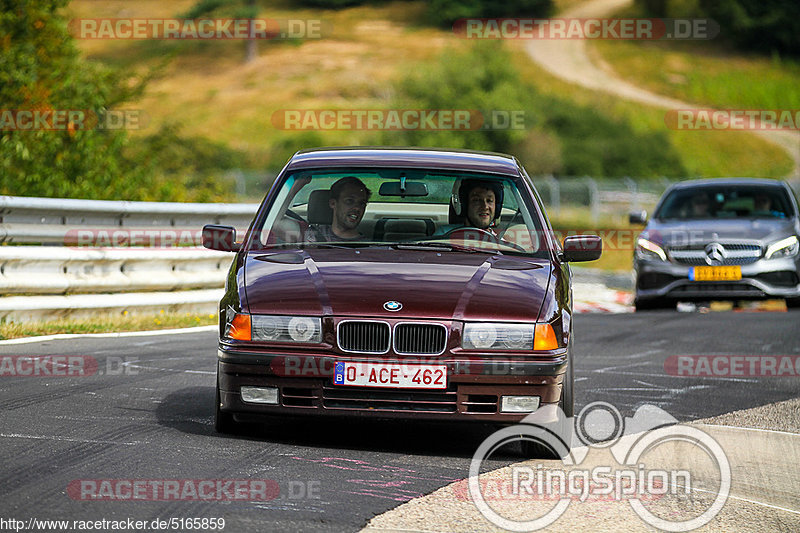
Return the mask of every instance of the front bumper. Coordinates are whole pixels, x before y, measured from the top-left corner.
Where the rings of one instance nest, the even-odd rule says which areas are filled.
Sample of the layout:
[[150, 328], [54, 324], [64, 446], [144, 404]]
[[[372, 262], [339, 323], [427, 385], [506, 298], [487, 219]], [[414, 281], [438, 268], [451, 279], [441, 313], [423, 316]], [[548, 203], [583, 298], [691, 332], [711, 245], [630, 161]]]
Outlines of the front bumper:
[[654, 299], [665, 299], [688, 301], [695, 301], [717, 299], [737, 299], [800, 298], [800, 278], [797, 258], [782, 258], [768, 260], [762, 259], [746, 265], [741, 265], [742, 280], [733, 281], [693, 281], [689, 279], [690, 266], [676, 264], [671, 262], [640, 260], [635, 261], [635, 298], [639, 301]]
[[[563, 350], [549, 358], [504, 358], [446, 357], [428, 358], [426, 362], [448, 365], [448, 386], [446, 390], [393, 389], [335, 386], [332, 382], [334, 362], [345, 358], [328, 354], [294, 356], [253, 352], [221, 345], [218, 354], [218, 384], [222, 411], [232, 413], [237, 421], [247, 421], [259, 416], [282, 415], [299, 416], [310, 415], [384, 418], [406, 418], [447, 421], [518, 422], [530, 413], [500, 413], [500, 398], [504, 395], [539, 396], [541, 407], [558, 404], [569, 351]], [[243, 402], [240, 393], [241, 386], [278, 387], [279, 393], [277, 406]], [[346, 359], [379, 361], [375, 358], [350, 357]], [[417, 357], [408, 362], [423, 363]]]

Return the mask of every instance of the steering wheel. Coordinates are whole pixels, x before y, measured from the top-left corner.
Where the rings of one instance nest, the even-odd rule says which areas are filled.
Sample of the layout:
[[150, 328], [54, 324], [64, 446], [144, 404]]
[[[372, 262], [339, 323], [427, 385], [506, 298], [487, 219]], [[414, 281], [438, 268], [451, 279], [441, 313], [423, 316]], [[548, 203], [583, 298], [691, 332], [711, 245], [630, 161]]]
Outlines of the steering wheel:
[[447, 238], [459, 238], [463, 240], [477, 240], [481, 242], [488, 240], [497, 244], [502, 244], [513, 248], [518, 251], [527, 252], [524, 248], [517, 244], [503, 239], [484, 229], [472, 227], [461, 227], [452, 229], [445, 233], [442, 237]]

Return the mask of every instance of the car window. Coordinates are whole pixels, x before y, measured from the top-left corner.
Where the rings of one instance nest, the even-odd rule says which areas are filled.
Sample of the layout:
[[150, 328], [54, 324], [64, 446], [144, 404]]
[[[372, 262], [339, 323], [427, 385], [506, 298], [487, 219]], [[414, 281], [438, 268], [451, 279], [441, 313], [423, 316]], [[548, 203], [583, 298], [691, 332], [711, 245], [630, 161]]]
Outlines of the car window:
[[778, 187], [728, 186], [726, 187], [696, 187], [675, 190], [666, 197], [654, 217], [661, 219], [718, 219], [741, 218], [786, 218], [792, 216], [792, 205], [785, 191]]
[[[519, 187], [515, 179], [485, 174], [413, 169], [336, 169], [305, 170], [286, 176], [281, 182], [268, 211], [256, 225], [251, 249], [327, 246], [408, 245], [459, 247], [491, 252], [547, 257], [535, 201], [527, 196], [527, 189]], [[468, 205], [463, 205], [467, 187], [481, 191], [495, 202], [492, 219], [484, 214], [484, 220], [493, 220], [487, 228], [470, 222]], [[347, 234], [337, 233], [335, 229], [355, 225]], [[338, 193], [340, 198], [334, 198], [333, 189], [344, 182]]]

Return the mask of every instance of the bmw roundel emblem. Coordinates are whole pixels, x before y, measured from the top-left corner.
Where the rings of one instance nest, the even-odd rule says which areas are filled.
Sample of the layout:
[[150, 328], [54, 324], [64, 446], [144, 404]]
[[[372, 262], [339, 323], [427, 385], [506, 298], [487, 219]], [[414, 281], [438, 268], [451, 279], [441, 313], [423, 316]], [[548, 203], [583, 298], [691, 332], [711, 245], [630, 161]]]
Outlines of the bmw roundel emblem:
[[385, 310], [393, 312], [401, 310], [403, 306], [400, 302], [396, 301], [386, 301], [383, 306]]

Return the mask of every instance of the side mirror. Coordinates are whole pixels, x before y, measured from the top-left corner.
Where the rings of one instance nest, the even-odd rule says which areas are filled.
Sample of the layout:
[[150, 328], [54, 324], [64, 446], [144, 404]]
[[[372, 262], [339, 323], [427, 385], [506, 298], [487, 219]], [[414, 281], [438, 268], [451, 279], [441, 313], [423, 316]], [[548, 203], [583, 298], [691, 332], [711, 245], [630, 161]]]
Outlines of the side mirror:
[[239, 251], [241, 244], [236, 242], [236, 232], [235, 228], [229, 226], [211, 225], [204, 225], [202, 233], [202, 242], [204, 247], [210, 249], [214, 250], [232, 252]]
[[593, 235], [577, 235], [566, 237], [563, 242], [563, 250], [562, 257], [565, 262], [576, 262], [591, 261], [599, 259], [602, 253], [602, 240], [599, 236]]
[[646, 224], [647, 218], [647, 210], [640, 210], [642, 211], [630, 212], [629, 215], [629, 224]]

